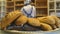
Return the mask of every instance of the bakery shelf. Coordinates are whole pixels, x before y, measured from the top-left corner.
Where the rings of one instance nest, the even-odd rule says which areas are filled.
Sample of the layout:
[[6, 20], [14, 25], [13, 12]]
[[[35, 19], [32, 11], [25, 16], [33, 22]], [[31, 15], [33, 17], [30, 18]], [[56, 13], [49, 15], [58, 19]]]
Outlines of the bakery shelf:
[[55, 2], [53, 1], [48, 1], [51, 2]]
[[[11, 11], [11, 10], [14, 10], [15, 11], [15, 10], [20, 10], [24, 6], [24, 2], [25, 0], [6, 0], [6, 3], [8, 3], [7, 7], [6, 7], [8, 10], [7, 11]], [[38, 9], [41, 9], [44, 10], [43, 13], [46, 12], [46, 14], [45, 15], [47, 15], [47, 9], [48, 7], [47, 7], [47, 0], [32, 0], [31, 5], [35, 6], [36, 7], [36, 10]], [[39, 12], [42, 10], [39, 10], [39, 11], [35, 11], [40, 14]], [[9, 9], [9, 8], [11, 8]], [[11, 4], [11, 5], [10, 4]], [[13, 7], [12, 6], [13, 6]], [[13, 8], [13, 9], [12, 9]], [[10, 9], [11, 9], [11, 10]], [[46, 9], [46, 10], [45, 9]], [[43, 16], [43, 15], [42, 16]]]
[[24, 1], [22, 0], [17, 1], [17, 0], [13, 2], [18, 3], [24, 3]]
[[54, 9], [48, 9], [51, 10], [56, 10]]
[[47, 2], [47, 0], [36, 0], [36, 2]]
[[60, 10], [56, 10], [56, 16], [59, 17], [60, 17]]
[[15, 2], [13, 1], [5, 1], [8, 2]]
[[15, 4], [15, 6], [24, 6], [24, 4]]
[[14, 11], [14, 8], [8, 8], [6, 9], [7, 11], [8, 12]]
[[39, 17], [43, 17], [48, 15], [42, 14], [38, 14], [35, 16]]
[[23, 0], [14, 0], [17, 1], [25, 1]]
[[49, 5], [49, 9], [54, 9], [55, 7], [54, 6], [54, 2], [50, 2]]
[[15, 1], [13, 0], [6, 0], [9, 1]]
[[6, 8], [14, 8], [14, 6], [6, 6]]
[[60, 9], [56, 9], [56, 10], [60, 10]]
[[6, 6], [14, 6], [14, 2], [8, 2], [7, 1]]
[[54, 11], [49, 11], [49, 15], [56, 15], [55, 11], [53, 10]]
[[50, 2], [54, 2], [54, 0], [47, 0]]
[[35, 7], [38, 8], [47, 8], [47, 6], [38, 6], [40, 7]]

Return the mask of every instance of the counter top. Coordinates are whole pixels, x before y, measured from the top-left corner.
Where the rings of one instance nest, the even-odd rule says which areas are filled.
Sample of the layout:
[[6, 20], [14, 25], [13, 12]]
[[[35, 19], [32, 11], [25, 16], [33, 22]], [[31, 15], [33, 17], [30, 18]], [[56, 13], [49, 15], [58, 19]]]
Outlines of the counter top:
[[0, 30], [0, 34], [60, 34], [60, 30], [52, 31], [6, 31]]

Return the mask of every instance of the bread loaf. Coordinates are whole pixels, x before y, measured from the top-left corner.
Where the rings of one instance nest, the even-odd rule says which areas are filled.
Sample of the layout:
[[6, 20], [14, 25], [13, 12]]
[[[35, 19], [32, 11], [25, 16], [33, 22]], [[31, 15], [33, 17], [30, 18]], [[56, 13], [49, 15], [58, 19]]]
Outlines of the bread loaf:
[[50, 16], [46, 16], [48, 17], [44, 17], [36, 18], [40, 20], [40, 22], [50, 25], [53, 29], [56, 29], [57, 28], [55, 24], [55, 19], [54, 19]]
[[60, 19], [58, 17], [54, 16], [48, 16], [51, 17], [55, 20], [55, 23], [56, 27], [60, 27]]
[[26, 23], [28, 18], [27, 17], [23, 15], [24, 16], [20, 16], [15, 22], [16, 25], [21, 25]]
[[38, 19], [34, 18], [29, 18], [28, 21], [29, 24], [33, 26], [40, 26], [41, 25]]
[[[0, 26], [1, 26], [1, 29], [3, 29], [10, 25], [12, 22], [20, 16], [20, 12], [19, 14], [17, 10], [16, 15], [14, 12], [10, 13], [12, 12], [8, 13], [8, 15], [2, 19], [2, 22]], [[12, 14], [13, 14], [13, 15], [12, 16]]]
[[40, 26], [42, 30], [46, 31], [50, 31], [53, 30], [51, 26], [47, 24], [43, 23], [41, 23], [41, 26]]
[[47, 17], [39, 17], [41, 18], [37, 18], [40, 22], [50, 24], [50, 25], [55, 24], [55, 20], [53, 18]]

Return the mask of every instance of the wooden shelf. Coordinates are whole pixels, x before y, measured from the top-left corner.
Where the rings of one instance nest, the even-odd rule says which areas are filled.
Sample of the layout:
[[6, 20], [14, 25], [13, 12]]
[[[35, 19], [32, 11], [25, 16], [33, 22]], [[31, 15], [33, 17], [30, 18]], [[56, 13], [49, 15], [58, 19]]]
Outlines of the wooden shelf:
[[6, 6], [6, 8], [14, 8], [14, 6]]
[[[38, 15], [37, 16], [47, 16], [47, 9], [49, 8], [47, 7], [47, 0], [32, 0], [31, 5], [32, 5], [36, 7], [36, 10], [38, 9], [41, 9], [39, 11], [36, 11]], [[6, 6], [6, 8], [8, 9], [7, 11], [10, 11], [10, 9], [15, 11], [15, 10], [20, 10], [24, 6], [24, 2], [25, 0], [13, 0], [13, 1], [6, 1], [6, 3], [11, 3]], [[41, 14], [40, 11], [43, 11], [44, 14]], [[45, 11], [46, 13], [44, 13]], [[11, 8], [9, 9], [9, 8]], [[11, 5], [10, 4], [11, 4]], [[39, 14], [38, 13], [39, 13]], [[45, 14], [45, 15], [44, 15]]]
[[40, 17], [40, 16], [43, 17], [48, 15], [42, 14], [38, 14], [35, 16]]
[[5, 0], [8, 1], [15, 1], [13, 0]]
[[25, 1], [23, 0], [15, 0], [16, 2], [19, 1]]
[[[59, 8], [60, 0], [54, 0], [54, 1], [50, 1], [48, 0], [48, 15], [50, 15], [51, 14], [54, 15], [58, 17], [56, 14], [57, 14], [57, 12], [60, 13], [60, 7]], [[51, 6], [51, 7], [50, 6]], [[49, 7], [50, 7], [50, 8]]]
[[60, 1], [56, 1], [56, 2], [60, 2]]
[[5, 1], [8, 2], [15, 2], [13, 1]]
[[4, 6], [0, 6], [1, 7], [6, 7]]
[[60, 9], [56, 9], [56, 10], [60, 10]]
[[36, 2], [47, 2], [47, 0], [36, 0]]
[[24, 4], [15, 4], [15, 6], [24, 6]]
[[54, 9], [48, 9], [51, 10], [56, 10]]
[[47, 6], [41, 6], [39, 7], [35, 7], [38, 8], [47, 8]]
[[53, 1], [48, 1], [51, 2], [55, 2]]

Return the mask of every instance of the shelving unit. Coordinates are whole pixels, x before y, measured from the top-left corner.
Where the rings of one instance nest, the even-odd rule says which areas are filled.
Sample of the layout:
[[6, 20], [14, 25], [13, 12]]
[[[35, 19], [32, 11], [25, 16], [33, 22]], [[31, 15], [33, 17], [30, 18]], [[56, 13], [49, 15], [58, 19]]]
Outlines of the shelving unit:
[[37, 16], [47, 16], [48, 12], [47, 14], [48, 11], [47, 10], [48, 6], [47, 8], [48, 4], [47, 6], [47, 0], [36, 0], [36, 4]]
[[60, 17], [60, 0], [48, 0], [48, 15], [54, 15], [58, 17]]
[[6, 10], [8, 13], [12, 11], [14, 11], [14, 0], [6, 0]]
[[0, 0], [0, 20], [5, 16], [6, 12], [6, 5], [4, 4], [6, 4], [5, 1], [6, 0]]
[[[17, 10], [20, 10], [24, 5], [24, 0], [6, 0], [6, 11], [9, 12]], [[35, 5], [35, 0], [32, 0], [32, 3], [30, 4]]]
[[24, 5], [24, 0], [16, 0], [14, 1], [15, 9], [16, 10], [20, 10]]
[[[36, 10], [37, 14], [36, 12], [37, 15], [35, 16], [47, 16], [48, 12], [47, 14], [48, 11], [47, 10], [48, 6], [47, 8], [48, 4], [47, 6], [47, 0], [32, 0], [31, 5], [34, 5], [35, 6], [37, 11]], [[7, 7], [6, 5], [7, 12], [15, 11], [16, 10], [20, 10], [24, 5], [24, 0], [6, 0], [6, 3]]]
[[[54, 15], [60, 17], [60, 0], [32, 0], [31, 5], [34, 5], [36, 7], [36, 16], [49, 16], [49, 15]], [[0, 0], [0, 4], [3, 3], [2, 5], [0, 5], [0, 15], [1, 13], [5, 13], [5, 12], [3, 12], [3, 11], [6, 11], [8, 13], [11, 12], [11, 11], [20, 10], [24, 6], [24, 0]], [[1, 10], [2, 8], [3, 10]], [[6, 1], [6, 2], [5, 1]], [[1, 12], [2, 11], [2, 12]]]

